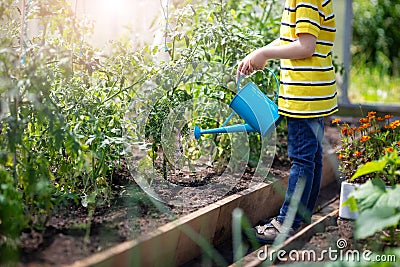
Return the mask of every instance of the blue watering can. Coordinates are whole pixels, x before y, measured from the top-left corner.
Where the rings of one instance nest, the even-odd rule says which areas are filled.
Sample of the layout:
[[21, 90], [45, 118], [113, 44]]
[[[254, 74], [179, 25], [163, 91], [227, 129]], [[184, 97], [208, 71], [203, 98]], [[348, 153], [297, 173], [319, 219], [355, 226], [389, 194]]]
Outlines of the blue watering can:
[[[277, 86], [277, 91], [273, 100], [269, 99], [264, 93], [262, 93], [255, 83], [251, 82], [248, 83], [240, 90], [240, 81], [242, 76], [239, 77], [237, 85], [238, 91], [234, 98], [232, 100], [229, 106], [233, 111], [224, 122], [221, 127], [212, 129], [201, 130], [198, 126], [194, 126], [194, 135], [197, 140], [204, 134], [232, 133], [233, 132], [258, 132], [264, 137], [270, 134], [280, 122], [282, 120], [282, 116], [278, 114], [278, 107], [275, 103], [277, 99], [279, 90], [279, 82], [275, 74], [270, 69], [266, 68], [275, 78]], [[241, 124], [226, 126], [235, 113], [244, 119], [245, 123]]]

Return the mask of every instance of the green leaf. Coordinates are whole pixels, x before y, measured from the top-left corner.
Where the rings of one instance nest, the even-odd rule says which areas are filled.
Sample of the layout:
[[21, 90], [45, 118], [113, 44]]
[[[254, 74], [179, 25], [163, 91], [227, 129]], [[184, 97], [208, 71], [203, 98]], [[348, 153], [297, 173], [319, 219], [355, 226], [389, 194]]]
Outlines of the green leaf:
[[344, 206], [348, 206], [351, 212], [354, 212], [358, 210], [356, 199], [355, 200], [354, 196], [349, 197], [346, 201], [345, 200], [342, 204], [343, 208]]
[[399, 224], [400, 218], [400, 214], [396, 208], [390, 207], [380, 207], [374, 206], [374, 208], [366, 210], [360, 213], [356, 220], [355, 225], [355, 237], [358, 239], [362, 239], [370, 236], [379, 231], [381, 231], [389, 227], [395, 226]]
[[355, 174], [351, 177], [350, 181], [352, 181], [357, 178], [364, 175], [375, 172], [383, 171], [388, 162], [388, 160], [384, 158], [385, 159], [383, 159], [376, 161], [369, 162], [364, 165], [360, 166], [357, 170]]
[[94, 140], [96, 139], [96, 135], [93, 135], [89, 136], [89, 137], [85, 143], [85, 145], [90, 145], [93, 141]]
[[355, 198], [357, 202], [358, 210], [362, 211], [371, 207], [372, 207], [385, 192], [386, 190], [386, 186], [384, 182], [380, 179], [374, 179], [368, 181], [364, 184], [361, 185], [353, 191], [353, 192], [349, 195], [354, 197]]
[[388, 188], [386, 191], [379, 199], [376, 203], [375, 205], [378, 207], [391, 207], [396, 208], [400, 207], [400, 185], [396, 185], [395, 188]]

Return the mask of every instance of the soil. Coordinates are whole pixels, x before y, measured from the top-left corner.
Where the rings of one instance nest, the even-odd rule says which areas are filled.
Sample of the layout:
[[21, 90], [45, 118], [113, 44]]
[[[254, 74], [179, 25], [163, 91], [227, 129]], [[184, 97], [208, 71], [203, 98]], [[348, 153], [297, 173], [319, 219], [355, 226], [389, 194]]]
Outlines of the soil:
[[[48, 222], [45, 229], [41, 231], [33, 230], [27, 230], [22, 233], [20, 240], [20, 261], [17, 266], [54, 266], [67, 265], [124, 241], [133, 239], [144, 233], [149, 232], [179, 217], [194, 211], [194, 209], [162, 205], [148, 196], [138, 187], [127, 168], [123, 168], [113, 175], [113, 189], [115, 196], [107, 205], [96, 208], [90, 217], [88, 210], [80, 205], [66, 206], [54, 211], [53, 215]], [[290, 166], [286, 155], [277, 153], [273, 163], [270, 172], [278, 178], [288, 174]], [[330, 126], [330, 120], [327, 120], [326, 133], [326, 144], [332, 148], [336, 147], [340, 142], [336, 128]], [[248, 187], [254, 170], [248, 166], [239, 183], [226, 195], [240, 191]], [[209, 170], [209, 177], [219, 174], [213, 170]], [[173, 176], [168, 179], [180, 180]], [[177, 172], [176, 176], [183, 176]], [[345, 234], [350, 235], [350, 231]]]
[[[354, 221], [345, 219], [338, 217], [335, 225], [327, 226], [324, 230], [324, 232], [317, 233], [295, 253], [290, 251], [296, 258], [296, 263], [303, 262], [331, 262], [337, 260], [347, 262], [357, 262], [362, 259], [364, 252], [370, 251], [378, 254], [382, 254], [384, 250], [396, 247], [398, 247], [398, 244], [391, 244], [383, 239], [383, 233], [378, 233], [373, 236], [366, 239], [360, 240], [355, 239], [353, 235], [354, 231]], [[277, 263], [277, 265], [283, 264], [294, 263], [288, 256], [283, 263], [283, 261]], [[315, 256], [308, 257], [310, 252], [315, 253]], [[374, 259], [372, 255], [370, 259]]]
[[362, 251], [362, 243], [355, 240], [353, 236], [354, 223], [353, 221], [345, 220], [338, 218], [335, 225], [326, 227], [324, 232], [320, 233], [316, 233], [298, 252], [301, 254], [302, 251], [311, 251], [315, 252], [318, 257], [316, 260], [321, 261], [330, 261], [334, 260], [333, 256], [339, 256], [339, 253], [332, 253], [332, 256], [329, 256], [329, 254], [321, 252], [324, 250], [341, 251], [355, 250]]
[[[28, 230], [22, 233], [20, 240], [21, 246], [20, 262], [18, 266], [54, 266], [67, 265], [122, 242], [136, 238], [141, 234], [152, 231], [161, 226], [193, 211], [198, 208], [188, 208], [169, 206], [162, 206], [143, 192], [133, 181], [129, 182], [122, 180], [129, 176], [117, 177], [120, 183], [126, 183], [114, 188], [123, 195], [116, 198], [108, 206], [96, 207], [93, 215], [88, 217], [88, 210], [81, 206], [65, 207], [54, 212], [55, 213], [50, 219], [44, 231]], [[230, 195], [248, 188], [252, 175], [252, 169], [248, 168], [242, 177], [241, 182], [226, 195]], [[289, 166], [281, 163], [278, 169], [271, 169], [271, 173], [282, 175], [288, 174]]]

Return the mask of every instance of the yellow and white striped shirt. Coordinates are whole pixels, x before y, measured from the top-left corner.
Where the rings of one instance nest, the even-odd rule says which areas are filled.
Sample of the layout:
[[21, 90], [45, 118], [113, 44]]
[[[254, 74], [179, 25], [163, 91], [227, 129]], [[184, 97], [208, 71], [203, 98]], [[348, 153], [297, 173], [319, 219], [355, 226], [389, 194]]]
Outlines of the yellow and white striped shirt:
[[279, 113], [286, 116], [298, 118], [308, 118], [326, 116], [336, 112], [338, 108], [337, 103], [337, 96], [335, 74], [332, 62], [332, 50], [336, 32], [334, 15], [331, 0], [286, 0], [285, 7], [281, 23], [280, 36], [281, 44], [285, 44], [296, 41], [299, 33], [308, 33], [317, 37], [316, 49], [312, 57], [297, 60], [281, 59], [281, 83], [278, 103], [279, 109]]

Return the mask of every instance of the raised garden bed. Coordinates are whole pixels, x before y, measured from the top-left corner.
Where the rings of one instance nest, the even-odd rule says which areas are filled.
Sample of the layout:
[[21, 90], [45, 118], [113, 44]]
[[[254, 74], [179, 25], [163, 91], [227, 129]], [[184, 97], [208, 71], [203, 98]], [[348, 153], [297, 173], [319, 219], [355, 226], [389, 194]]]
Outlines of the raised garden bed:
[[[265, 216], [270, 216], [275, 212], [282, 197], [276, 192], [272, 192], [272, 186], [262, 184], [258, 187], [245, 190], [238, 188], [238, 193], [234, 193], [220, 201], [198, 210], [169, 207], [150, 200], [147, 195], [136, 187], [134, 189], [124, 188], [128, 190], [134, 190], [135, 197], [129, 196], [122, 197], [115, 201], [115, 205], [96, 210], [89, 224], [86, 210], [81, 207], [74, 211], [60, 211], [50, 220], [48, 228], [42, 233], [37, 232], [23, 233], [22, 240], [24, 247], [21, 259], [21, 265], [38, 266], [53, 266], [61, 264], [72, 264], [73, 262], [116, 245], [118, 248], [111, 248], [111, 252], [129, 246], [145, 246], [154, 242], [159, 243], [159, 241], [153, 241], [154, 236], [167, 232], [168, 241], [162, 249], [153, 251], [164, 251], [168, 249], [176, 249], [168, 233], [172, 231], [175, 236], [177, 225], [182, 225], [188, 222], [193, 229], [200, 230], [195, 225], [205, 227], [200, 229], [201, 235], [208, 235], [204, 231], [211, 229], [209, 223], [203, 224], [204, 220], [209, 220], [209, 216], [213, 217], [214, 229], [217, 218], [220, 224], [219, 234], [222, 242], [230, 232], [231, 211], [237, 206], [256, 201], [269, 201], [265, 204], [272, 208], [266, 210]], [[184, 262], [196, 256], [198, 249], [191, 255], [193, 247], [185, 244], [181, 247], [186, 249], [185, 256], [179, 261]], [[275, 173], [286, 174], [273, 184], [282, 188], [288, 171], [279, 170]], [[243, 200], [242, 195], [249, 195], [253, 191], [257, 191], [256, 198], [248, 201]], [[267, 194], [274, 200], [273, 202], [263, 198]], [[186, 242], [190, 242], [190, 238], [182, 237]], [[144, 255], [148, 255], [148, 250], [145, 249]], [[219, 211], [223, 205], [225, 211]], [[224, 216], [215, 216], [223, 212]], [[147, 259], [140, 256], [136, 259]], [[79, 263], [78, 267], [86, 264]], [[138, 195], [142, 194], [138, 201]]]
[[[131, 181], [131, 187], [127, 178], [131, 175], [126, 172], [121, 172], [113, 178], [117, 190], [122, 195], [113, 200], [110, 206], [96, 209], [91, 219], [87, 217], [87, 211], [82, 207], [72, 210], [60, 210], [49, 221], [47, 229], [42, 232], [25, 232], [22, 236], [23, 250], [21, 254], [21, 266], [52, 266], [75, 263], [75, 266], [89, 266], [112, 261], [111, 257], [118, 255], [118, 266], [128, 265], [133, 262], [150, 264], [150, 260], [158, 261], [162, 263], [168, 259], [175, 265], [183, 264], [201, 254], [201, 250], [198, 245], [183, 232], [182, 227], [189, 231], [194, 231], [195, 235], [201, 234], [205, 241], [217, 246], [231, 237], [231, 213], [236, 207], [240, 207], [253, 225], [259, 220], [275, 215], [279, 209], [281, 203], [289, 168], [287, 164], [277, 161], [272, 167], [270, 173], [276, 177], [275, 182], [268, 184], [262, 184], [248, 188], [246, 181], [252, 173], [246, 172], [241, 183], [225, 198], [206, 207], [198, 209], [166, 206], [150, 198]], [[325, 157], [324, 177], [322, 187], [336, 180], [335, 156], [331, 150]], [[263, 206], [269, 208], [260, 210], [253, 204], [257, 202], [257, 207]], [[331, 128], [327, 127], [327, 136], [330, 136]], [[156, 248], [150, 248], [154, 243]]]

